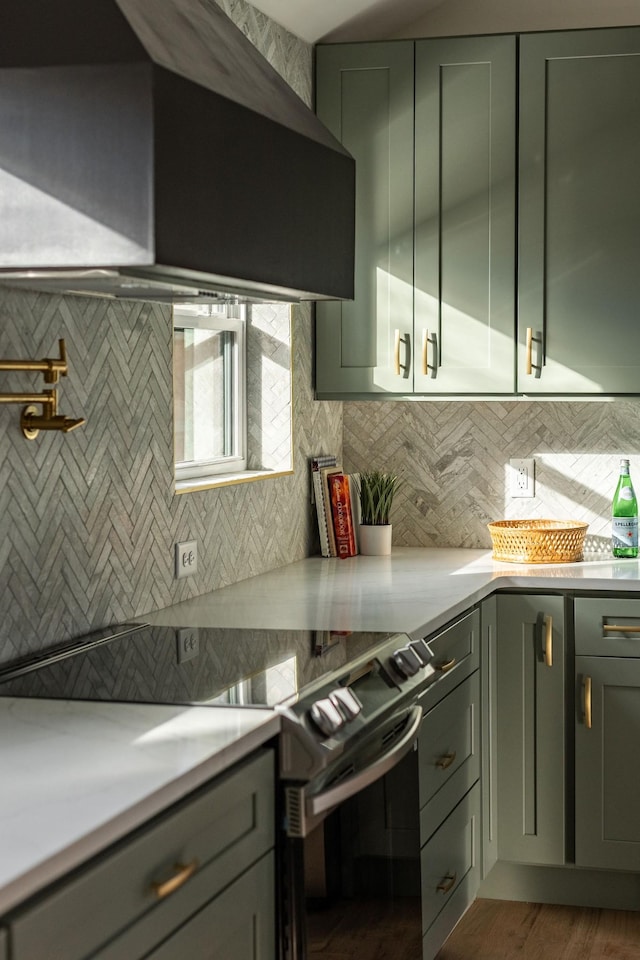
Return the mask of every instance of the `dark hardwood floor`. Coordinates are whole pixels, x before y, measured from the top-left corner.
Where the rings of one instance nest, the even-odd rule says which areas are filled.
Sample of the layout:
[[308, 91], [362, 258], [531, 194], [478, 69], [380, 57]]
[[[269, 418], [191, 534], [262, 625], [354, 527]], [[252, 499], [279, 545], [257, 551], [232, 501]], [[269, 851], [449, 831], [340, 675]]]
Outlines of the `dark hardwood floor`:
[[474, 902], [439, 953], [436, 960], [640, 960], [640, 913], [590, 908], [582, 908], [480, 899]]

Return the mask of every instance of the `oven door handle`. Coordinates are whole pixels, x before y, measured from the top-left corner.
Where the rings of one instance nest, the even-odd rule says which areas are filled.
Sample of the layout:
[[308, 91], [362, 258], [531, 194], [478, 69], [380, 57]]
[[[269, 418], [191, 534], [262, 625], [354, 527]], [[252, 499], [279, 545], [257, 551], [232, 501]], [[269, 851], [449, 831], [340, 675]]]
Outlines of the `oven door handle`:
[[420, 729], [423, 712], [421, 706], [416, 705], [408, 713], [410, 719], [406, 730], [400, 739], [392, 747], [364, 769], [333, 787], [316, 795], [306, 798], [306, 814], [313, 817], [327, 812], [365, 788], [388, 772], [408, 753], [412, 750]]

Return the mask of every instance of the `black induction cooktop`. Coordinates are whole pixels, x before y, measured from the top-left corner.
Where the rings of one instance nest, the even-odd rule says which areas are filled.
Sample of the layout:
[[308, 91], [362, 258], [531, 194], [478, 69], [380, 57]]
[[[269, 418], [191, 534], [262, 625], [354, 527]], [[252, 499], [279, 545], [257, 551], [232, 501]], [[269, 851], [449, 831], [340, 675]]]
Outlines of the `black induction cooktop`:
[[389, 637], [390, 633], [228, 628], [177, 628], [135, 623], [125, 623], [89, 634], [66, 645], [52, 648], [41, 655], [9, 664], [0, 671], [0, 696], [52, 698], [173, 704], [223, 705], [265, 707], [291, 702], [335, 671], [341, 670]]

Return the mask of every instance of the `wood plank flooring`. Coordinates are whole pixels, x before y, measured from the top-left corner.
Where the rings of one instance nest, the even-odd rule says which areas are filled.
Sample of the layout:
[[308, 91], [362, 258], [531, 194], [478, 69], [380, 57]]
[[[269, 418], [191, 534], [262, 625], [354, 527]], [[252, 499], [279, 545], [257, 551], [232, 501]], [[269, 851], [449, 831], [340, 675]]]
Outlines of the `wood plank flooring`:
[[640, 912], [633, 912], [478, 899], [471, 906], [438, 954], [437, 960], [640, 960]]

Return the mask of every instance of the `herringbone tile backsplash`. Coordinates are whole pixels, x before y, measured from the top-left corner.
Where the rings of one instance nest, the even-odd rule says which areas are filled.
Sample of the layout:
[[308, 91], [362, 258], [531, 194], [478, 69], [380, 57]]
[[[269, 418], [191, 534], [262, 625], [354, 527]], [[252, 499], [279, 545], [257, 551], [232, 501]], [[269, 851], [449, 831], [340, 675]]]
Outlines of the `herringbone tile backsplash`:
[[[372, 467], [398, 472], [403, 481], [392, 513], [393, 541], [396, 545], [488, 547], [492, 546], [486, 523], [498, 519], [531, 518], [573, 519], [589, 521], [587, 549], [590, 554], [609, 550], [611, 501], [617, 480], [620, 456], [630, 456], [632, 475], [640, 492], [640, 400], [575, 402], [530, 401], [452, 402], [361, 402], [344, 404], [344, 462], [351, 471]], [[507, 464], [511, 458], [535, 458], [535, 498], [512, 499], [507, 488]]]

